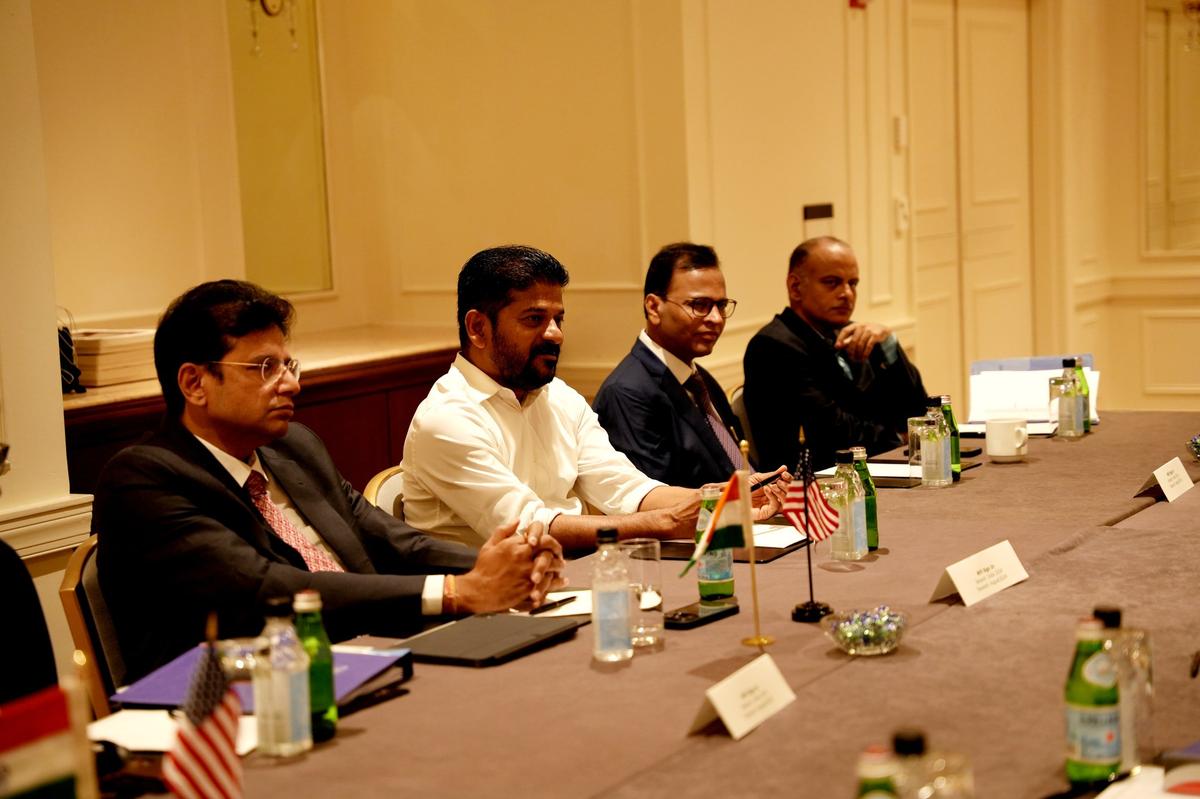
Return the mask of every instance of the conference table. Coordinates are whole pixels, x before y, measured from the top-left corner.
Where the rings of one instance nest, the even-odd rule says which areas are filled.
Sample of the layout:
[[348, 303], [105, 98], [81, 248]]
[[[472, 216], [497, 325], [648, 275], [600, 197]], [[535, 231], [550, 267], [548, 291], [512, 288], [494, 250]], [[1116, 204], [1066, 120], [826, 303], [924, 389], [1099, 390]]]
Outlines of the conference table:
[[[621, 665], [600, 665], [591, 659], [591, 628], [583, 625], [574, 638], [497, 667], [479, 669], [418, 664], [406, 694], [343, 718], [336, 739], [295, 760], [278, 762], [254, 754], [245, 761], [246, 795], [649, 797], [674, 795], [827, 797], [854, 796], [856, 757], [871, 743], [886, 743], [901, 725], [924, 729], [932, 748], [964, 753], [971, 759], [978, 797], [1044, 797], [1065, 789], [1063, 687], [1073, 651], [1075, 624], [1100, 603], [1123, 607], [1125, 625], [1149, 630], [1154, 656], [1154, 748], [1177, 749], [1200, 739], [1200, 681], [1188, 678], [1188, 664], [1200, 645], [1200, 615], [1196, 607], [1200, 554], [1194, 538], [1200, 491], [1189, 492], [1172, 504], [1135, 496], [1153, 470], [1179, 455], [1194, 480], [1200, 473], [1183, 446], [1200, 428], [1200, 412], [1110, 412], [1083, 440], [1032, 439], [1027, 461], [1009, 464], [984, 462], [948, 488], [882, 489], [879, 497], [880, 549], [861, 562], [834, 562], [824, 542], [813, 551], [815, 596], [840, 612], [886, 604], [909, 614], [908, 630], [898, 650], [879, 657], [850, 657], [833, 646], [819, 625], [794, 623], [790, 610], [808, 597], [805, 549], [756, 567], [762, 630], [776, 639], [767, 649], [797, 699], [738, 742], [716, 726], [688, 735], [708, 688], [760, 655], [740, 642], [753, 632], [749, 565], [735, 566], [741, 614], [696, 629], [667, 632], [664, 644]], [[1008, 539], [1029, 574], [1028, 579], [967, 608], [958, 598], [929, 601], [945, 566]], [[680, 561], [663, 561], [666, 607], [696, 601], [695, 576], [678, 577]], [[587, 586], [590, 556], [567, 564], [573, 586]]]

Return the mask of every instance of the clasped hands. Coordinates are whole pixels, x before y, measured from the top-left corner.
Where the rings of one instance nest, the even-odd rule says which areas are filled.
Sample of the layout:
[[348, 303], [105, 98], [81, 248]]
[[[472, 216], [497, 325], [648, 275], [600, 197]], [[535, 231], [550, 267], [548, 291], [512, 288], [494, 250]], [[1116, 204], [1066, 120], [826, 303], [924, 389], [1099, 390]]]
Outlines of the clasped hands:
[[872, 323], [851, 322], [839, 331], [834, 345], [836, 349], [844, 351], [847, 356], [856, 361], [866, 360], [875, 346], [887, 339], [891, 334], [891, 330], [883, 325]]
[[459, 608], [474, 613], [505, 610], [528, 601], [535, 607], [542, 604], [548, 592], [564, 587], [568, 581], [562, 575], [564, 565], [561, 544], [546, 532], [540, 522], [533, 522], [523, 535], [516, 535], [517, 521], [496, 529], [481, 549], [474, 568], [457, 579]]

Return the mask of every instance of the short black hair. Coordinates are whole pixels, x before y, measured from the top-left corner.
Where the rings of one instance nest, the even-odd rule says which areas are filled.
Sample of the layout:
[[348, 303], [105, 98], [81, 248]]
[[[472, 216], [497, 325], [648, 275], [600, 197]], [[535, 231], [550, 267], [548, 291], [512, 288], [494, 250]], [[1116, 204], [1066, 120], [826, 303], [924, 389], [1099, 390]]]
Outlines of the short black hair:
[[711, 268], [720, 268], [719, 260], [714, 249], [710, 246], [686, 242], [678, 242], [663, 246], [651, 259], [646, 275], [644, 286], [644, 296], [654, 294], [661, 297], [665, 297], [675, 270], [691, 270]]
[[495, 324], [499, 311], [512, 301], [511, 292], [527, 289], [536, 283], [566, 286], [569, 280], [569, 273], [553, 255], [529, 246], [509, 245], [482, 250], [471, 257], [460, 270], [457, 286], [457, 315], [460, 343], [463, 353], [467, 352], [470, 344], [466, 329], [465, 317], [470, 309], [479, 311]]
[[199, 284], [174, 300], [160, 319], [154, 339], [155, 368], [169, 416], [178, 416], [184, 409], [184, 398], [178, 386], [178, 370], [185, 363], [205, 364], [220, 360], [235, 346], [235, 340], [245, 335], [275, 327], [288, 336], [295, 310], [290, 302], [252, 283], [226, 279]]
[[819, 236], [804, 241], [793, 250], [789, 259], [788, 274], [804, 264], [813, 250], [825, 245], [838, 245], [849, 247], [847, 243], [833, 236]]

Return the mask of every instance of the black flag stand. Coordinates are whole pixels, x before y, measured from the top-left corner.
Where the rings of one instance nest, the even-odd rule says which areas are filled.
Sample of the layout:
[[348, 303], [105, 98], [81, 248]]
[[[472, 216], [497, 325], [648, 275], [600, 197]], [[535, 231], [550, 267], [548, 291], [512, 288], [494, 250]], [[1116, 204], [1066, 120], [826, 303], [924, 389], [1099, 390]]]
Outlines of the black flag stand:
[[[806, 545], [808, 586], [810, 597], [808, 601], [796, 605], [792, 612], [792, 621], [802, 623], [816, 623], [826, 616], [832, 613], [832, 609], [828, 604], [815, 601], [812, 568], [812, 552], [814, 544], [810, 536], [808, 547]], [[811, 530], [810, 515], [810, 504], [808, 500], [808, 491], [815, 479], [809, 454], [802, 425], [799, 431], [800, 454], [794, 477], [802, 481], [805, 500], [804, 511], [804, 522], [805, 534], [809, 535]]]

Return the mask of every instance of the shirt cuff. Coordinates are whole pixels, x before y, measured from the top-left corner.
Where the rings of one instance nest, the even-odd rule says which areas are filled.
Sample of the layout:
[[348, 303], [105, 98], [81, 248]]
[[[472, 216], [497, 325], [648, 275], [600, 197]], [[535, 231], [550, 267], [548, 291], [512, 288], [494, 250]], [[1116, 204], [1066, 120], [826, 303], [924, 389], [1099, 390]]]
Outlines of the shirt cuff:
[[886, 363], [890, 365], [895, 363], [898, 359], [898, 343], [894, 334], [891, 334], [879, 344], [883, 352]]
[[422, 614], [428, 616], [442, 615], [444, 587], [444, 575], [430, 575], [425, 578], [421, 599]]
[[543, 526], [543, 534], [549, 534], [551, 524], [557, 516], [561, 515], [562, 511], [557, 509], [552, 509], [544, 506], [537, 509], [530, 515], [529, 522], [520, 524], [516, 533], [524, 535], [533, 522], [541, 522]]

